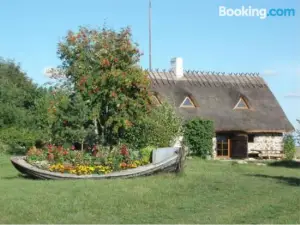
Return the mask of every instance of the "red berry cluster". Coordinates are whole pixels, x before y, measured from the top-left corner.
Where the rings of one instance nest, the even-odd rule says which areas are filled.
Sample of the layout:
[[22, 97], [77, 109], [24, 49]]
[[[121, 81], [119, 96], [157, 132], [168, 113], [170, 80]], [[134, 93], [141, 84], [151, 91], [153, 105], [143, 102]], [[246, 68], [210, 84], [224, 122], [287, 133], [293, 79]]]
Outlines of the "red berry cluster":
[[120, 150], [121, 155], [126, 156], [130, 155], [129, 154], [129, 152], [126, 146], [127, 145], [123, 145], [121, 148], [121, 152]]

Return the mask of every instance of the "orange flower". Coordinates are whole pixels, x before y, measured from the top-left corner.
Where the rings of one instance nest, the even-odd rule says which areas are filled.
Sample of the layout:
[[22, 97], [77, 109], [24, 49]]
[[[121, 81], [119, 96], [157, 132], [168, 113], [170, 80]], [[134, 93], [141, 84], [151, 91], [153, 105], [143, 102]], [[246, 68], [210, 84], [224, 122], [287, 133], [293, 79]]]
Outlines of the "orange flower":
[[120, 165], [121, 168], [123, 169], [127, 167], [127, 164], [124, 162], [123, 161]]
[[127, 127], [131, 127], [132, 125], [131, 121], [127, 120], [126, 119], [125, 123]]
[[114, 97], [116, 97], [118, 95], [114, 92], [112, 92], [111, 96]]

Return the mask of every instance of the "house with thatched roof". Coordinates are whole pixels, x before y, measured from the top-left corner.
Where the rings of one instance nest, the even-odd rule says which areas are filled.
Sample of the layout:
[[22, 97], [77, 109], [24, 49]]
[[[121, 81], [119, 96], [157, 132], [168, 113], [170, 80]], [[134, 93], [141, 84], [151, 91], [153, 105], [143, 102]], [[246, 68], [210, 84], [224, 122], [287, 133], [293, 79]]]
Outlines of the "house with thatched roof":
[[148, 71], [148, 74], [151, 79], [153, 94], [153, 100], [158, 104], [165, 100], [174, 105], [177, 113], [185, 119], [200, 118], [209, 119], [214, 121], [216, 136], [213, 140], [213, 154], [215, 158], [246, 158], [253, 154], [259, 154], [263, 156], [271, 156], [280, 157], [283, 152], [283, 133], [294, 132], [294, 129], [274, 95], [262, 77], [255, 73], [249, 73], [229, 74], [212, 72], [192, 71], [187, 71], [183, 70], [183, 62], [181, 58], [175, 58], [171, 60], [171, 69], [168, 71]]

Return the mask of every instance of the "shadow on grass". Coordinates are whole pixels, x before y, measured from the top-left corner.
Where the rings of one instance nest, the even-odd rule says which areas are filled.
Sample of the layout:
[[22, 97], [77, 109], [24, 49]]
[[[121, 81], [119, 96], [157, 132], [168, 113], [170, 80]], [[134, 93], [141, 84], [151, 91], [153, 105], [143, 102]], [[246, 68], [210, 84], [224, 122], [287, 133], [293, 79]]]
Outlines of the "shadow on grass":
[[38, 179], [27, 175], [20, 174], [16, 174], [18, 175], [12, 176], [3, 177], [0, 179], [8, 180], [21, 179], [36, 180]]
[[247, 174], [247, 176], [251, 176], [255, 177], [266, 178], [278, 180], [280, 182], [281, 182], [294, 186], [300, 186], [300, 178], [294, 177], [275, 176], [266, 175], [258, 174]]
[[300, 168], [300, 162], [298, 161], [287, 160], [283, 160], [281, 161], [277, 161], [269, 163], [268, 164], [269, 166], [278, 167], [294, 168]]

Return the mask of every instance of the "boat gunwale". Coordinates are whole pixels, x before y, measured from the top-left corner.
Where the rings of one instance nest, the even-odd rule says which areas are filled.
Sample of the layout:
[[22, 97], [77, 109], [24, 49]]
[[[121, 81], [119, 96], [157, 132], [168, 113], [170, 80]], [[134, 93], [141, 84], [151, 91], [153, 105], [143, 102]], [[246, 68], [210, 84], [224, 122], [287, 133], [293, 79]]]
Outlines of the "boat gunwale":
[[[126, 170], [112, 172], [107, 174], [101, 174], [79, 175], [67, 173], [52, 172], [50, 171], [44, 170], [32, 165], [25, 160], [26, 156], [16, 156], [10, 158], [12, 163], [18, 171], [24, 174], [30, 175], [34, 177], [45, 179], [101, 179], [118, 178], [122, 178], [139, 176], [148, 175], [165, 169], [171, 166], [176, 166], [178, 159], [178, 154], [176, 154], [160, 162], [153, 164], [153, 163], [135, 168], [126, 169]], [[23, 168], [21, 169], [17, 167]]]

